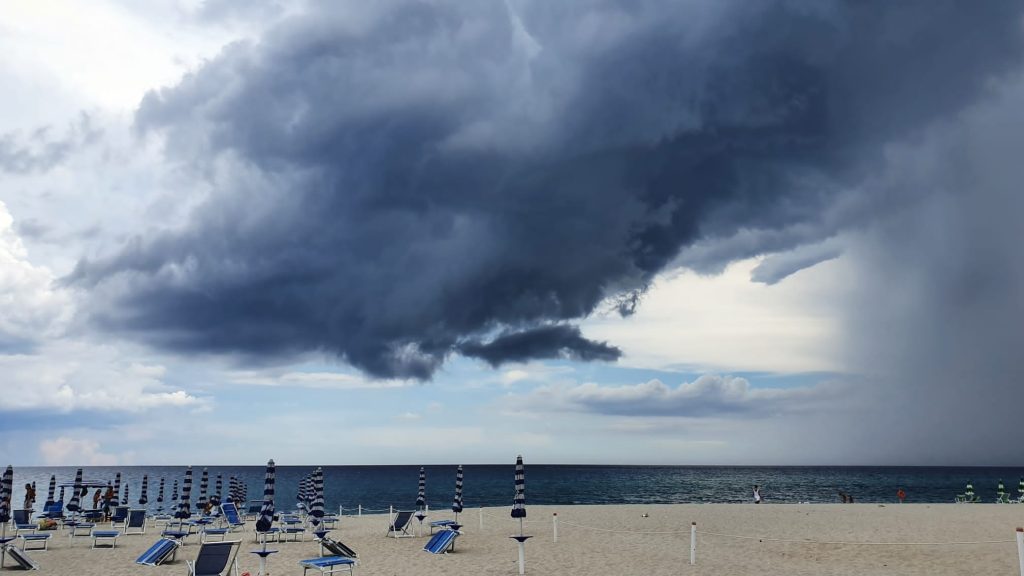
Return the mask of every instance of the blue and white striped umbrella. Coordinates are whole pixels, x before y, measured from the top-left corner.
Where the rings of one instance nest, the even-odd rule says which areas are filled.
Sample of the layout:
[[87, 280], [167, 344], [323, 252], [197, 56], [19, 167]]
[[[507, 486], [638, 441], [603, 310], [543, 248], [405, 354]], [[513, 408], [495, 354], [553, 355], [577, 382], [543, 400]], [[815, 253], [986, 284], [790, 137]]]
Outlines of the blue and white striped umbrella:
[[419, 471], [418, 493], [416, 503], [417, 509], [422, 510], [426, 506], [425, 497], [425, 488], [426, 476], [424, 467], [421, 467]]
[[148, 475], [144, 475], [142, 480], [141, 491], [140, 497], [138, 501], [139, 504], [145, 506], [148, 502]]
[[275, 465], [272, 459], [267, 463], [265, 482], [263, 505], [260, 512], [260, 516], [256, 523], [256, 530], [259, 532], [265, 532], [269, 531], [273, 523], [273, 518], [275, 510], [274, 501]]
[[511, 512], [511, 517], [520, 519], [520, 535], [522, 535], [523, 530], [522, 526], [523, 520], [526, 516], [525, 499], [525, 473], [522, 456], [518, 455], [515, 467], [515, 493], [513, 506]]
[[8, 465], [0, 481], [0, 523], [6, 531], [6, 527], [11, 518], [11, 500], [13, 496], [13, 469], [11, 465]]
[[204, 511], [207, 503], [208, 475], [208, 470], [204, 467], [201, 478], [199, 498], [197, 502], [197, 509], [200, 511]]
[[165, 478], [161, 476], [160, 480], [156, 502], [161, 504], [164, 502], [165, 486]]
[[309, 515], [313, 518], [311, 522], [315, 529], [319, 526], [324, 515], [324, 480], [322, 467], [318, 467], [315, 471], [312, 478], [314, 496], [309, 511]]
[[66, 506], [67, 509], [72, 512], [77, 512], [81, 510], [80, 501], [80, 497], [83, 479], [83, 472], [81, 468], [78, 468], [74, 480], [71, 499]]
[[463, 468], [460, 464], [457, 469], [455, 489], [455, 494], [451, 510], [455, 513], [456, 522], [458, 518], [458, 514], [463, 511], [463, 499], [462, 495], [463, 485]]
[[174, 516], [179, 519], [184, 520], [190, 518], [191, 514], [190, 505], [190, 497], [192, 482], [192, 469], [189, 465], [186, 470], [184, 479], [182, 485], [181, 497], [179, 502], [178, 509]]
[[129, 487], [128, 483], [125, 483], [121, 505], [125, 506], [129, 505]]
[[56, 489], [56, 482], [55, 475], [51, 475], [48, 487], [48, 492], [47, 499], [44, 505], [45, 507], [49, 507], [54, 504], [54, 500]]
[[307, 506], [310, 499], [309, 493], [311, 490], [311, 477], [308, 475], [299, 480], [296, 496], [296, 500], [300, 508]]
[[218, 474], [216, 478], [215, 487], [215, 492], [210, 496], [210, 501], [213, 506], [219, 506], [221, 503], [221, 496], [223, 488], [222, 475]]
[[170, 502], [175, 503], [179, 502], [178, 487], [178, 481], [175, 479], [173, 482], [172, 494], [171, 497]]
[[120, 472], [116, 472], [113, 488], [113, 499], [111, 503], [113, 505], [117, 505], [119, 501], [120, 497], [120, 493], [121, 483], [122, 476]]

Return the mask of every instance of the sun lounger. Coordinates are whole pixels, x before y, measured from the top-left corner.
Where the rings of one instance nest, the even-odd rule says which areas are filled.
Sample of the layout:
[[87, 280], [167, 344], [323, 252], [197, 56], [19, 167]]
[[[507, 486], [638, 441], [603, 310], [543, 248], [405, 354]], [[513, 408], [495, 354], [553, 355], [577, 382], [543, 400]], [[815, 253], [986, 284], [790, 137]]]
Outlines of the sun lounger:
[[195, 561], [186, 561], [190, 576], [220, 576], [233, 571], [234, 575], [238, 573], [238, 569], [236, 557], [240, 541], [223, 541], [202, 543]]
[[121, 532], [116, 530], [93, 530], [91, 533], [92, 541], [93, 539], [92, 546], [93, 549], [104, 545], [100, 541], [108, 542], [110, 548], [115, 548], [117, 539], [121, 534]]
[[40, 568], [34, 562], [23, 550], [11, 545], [6, 545], [5, 547], [6, 551], [17, 564], [26, 570], [37, 570]]
[[[77, 521], [66, 521], [64, 523], [64, 527], [68, 529], [69, 536], [73, 538], [76, 536], [89, 536], [95, 527], [95, 524], [91, 522]], [[80, 531], [84, 531], [84, 533], [80, 533]]]
[[407, 529], [415, 512], [411, 511], [398, 511], [390, 522], [386, 536], [394, 536], [395, 538], [406, 537], [412, 537], [413, 535], [408, 532]]
[[447, 528], [436, 533], [424, 547], [423, 550], [436, 554], [440, 554], [447, 553], [449, 550], [454, 551], [454, 541], [461, 534], [453, 529]]
[[453, 520], [448, 519], [446, 520], [439, 520], [430, 522], [430, 531], [432, 535], [435, 528], [446, 528], [454, 526], [460, 526]]
[[168, 558], [173, 559], [179, 546], [179, 542], [173, 539], [167, 538], [160, 538], [136, 560], [137, 564], [152, 566], [156, 566], [167, 560]]
[[352, 575], [354, 566], [358, 563], [355, 559], [349, 557], [339, 556], [329, 556], [325, 557], [302, 560], [299, 561], [299, 565], [303, 567], [303, 572], [304, 576], [309, 569], [316, 569], [323, 575], [327, 575], [345, 571]]
[[23, 550], [48, 550], [48, 542], [52, 534], [51, 533], [35, 532], [36, 533], [20, 534], [17, 537], [23, 540]]
[[200, 533], [200, 541], [203, 542], [211, 541], [214, 539], [224, 540], [230, 529], [226, 527], [204, 527]]
[[321, 556], [327, 556], [322, 552], [326, 550], [331, 553], [329, 555], [353, 558], [357, 558], [358, 556], [356, 552], [344, 544], [325, 535], [319, 541], [321, 548]]

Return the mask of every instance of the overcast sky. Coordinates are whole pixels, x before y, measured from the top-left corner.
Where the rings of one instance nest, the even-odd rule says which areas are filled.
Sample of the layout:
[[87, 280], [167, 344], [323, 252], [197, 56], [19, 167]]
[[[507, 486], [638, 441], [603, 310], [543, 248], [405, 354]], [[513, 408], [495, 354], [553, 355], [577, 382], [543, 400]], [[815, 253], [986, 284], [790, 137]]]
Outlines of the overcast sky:
[[506, 462], [520, 452], [536, 463], [1018, 465], [1024, 310], [1024, 198], [1024, 6], [1015, 0], [983, 2], [778, 0], [392, 1], [10, 0], [0, 5], [0, 320], [0, 460], [16, 464], [94, 464], [409, 464]]

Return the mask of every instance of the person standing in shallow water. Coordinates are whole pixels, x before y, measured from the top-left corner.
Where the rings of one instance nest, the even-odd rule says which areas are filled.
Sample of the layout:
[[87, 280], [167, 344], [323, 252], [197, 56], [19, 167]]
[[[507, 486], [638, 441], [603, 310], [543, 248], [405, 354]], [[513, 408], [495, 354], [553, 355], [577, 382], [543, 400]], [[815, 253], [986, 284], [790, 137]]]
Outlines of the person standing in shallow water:
[[760, 489], [758, 485], [754, 485], [753, 490], [753, 498], [755, 504], [761, 504], [762, 500], [760, 492]]

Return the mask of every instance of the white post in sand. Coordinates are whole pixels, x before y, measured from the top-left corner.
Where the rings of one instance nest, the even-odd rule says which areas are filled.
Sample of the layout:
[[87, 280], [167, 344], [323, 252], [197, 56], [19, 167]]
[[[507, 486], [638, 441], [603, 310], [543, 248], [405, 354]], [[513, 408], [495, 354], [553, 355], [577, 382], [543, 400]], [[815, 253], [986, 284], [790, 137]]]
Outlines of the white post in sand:
[[558, 521], [557, 512], [553, 514], [553, 541], [556, 542], [558, 541]]
[[518, 540], [518, 561], [519, 559], [518, 568], [518, 574], [521, 576], [525, 574], [525, 540]]
[[1017, 527], [1016, 532], [1016, 537], [1021, 576], [1024, 576], [1024, 528], [1020, 527]]
[[343, 505], [339, 505], [339, 517], [343, 517], [344, 516], [343, 509]]
[[358, 517], [362, 518], [361, 517], [362, 513], [362, 508], [360, 503], [358, 506]]
[[483, 529], [483, 509], [482, 505], [479, 509], [479, 527], [482, 532]]
[[691, 522], [690, 545], [690, 565], [694, 565], [696, 558], [696, 522]]

